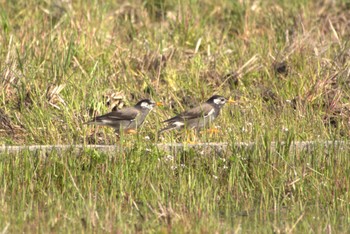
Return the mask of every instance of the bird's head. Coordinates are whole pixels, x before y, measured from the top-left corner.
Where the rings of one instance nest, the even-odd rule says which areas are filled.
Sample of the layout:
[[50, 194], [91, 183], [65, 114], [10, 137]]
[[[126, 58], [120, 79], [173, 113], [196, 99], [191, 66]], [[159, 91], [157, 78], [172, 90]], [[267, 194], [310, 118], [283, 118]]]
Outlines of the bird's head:
[[220, 107], [222, 107], [227, 101], [228, 100], [224, 97], [219, 95], [215, 95], [213, 96], [207, 100], [207, 103], [219, 106]]
[[144, 99], [140, 101], [134, 106], [137, 107], [144, 109], [152, 110], [153, 108], [156, 104], [153, 100], [148, 99]]

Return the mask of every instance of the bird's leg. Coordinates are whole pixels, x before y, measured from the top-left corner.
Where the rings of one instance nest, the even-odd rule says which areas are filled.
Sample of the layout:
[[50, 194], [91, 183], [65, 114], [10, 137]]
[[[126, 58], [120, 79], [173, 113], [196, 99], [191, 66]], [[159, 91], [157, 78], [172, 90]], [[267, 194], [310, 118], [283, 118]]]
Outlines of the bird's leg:
[[185, 143], [191, 144], [195, 144], [197, 141], [196, 132], [197, 130], [190, 129], [186, 129], [186, 141]]
[[118, 144], [118, 142], [119, 142], [121, 138], [118, 132], [115, 132], [115, 138], [116, 142], [114, 143]]
[[193, 143], [197, 143], [199, 141], [197, 137], [197, 136], [199, 132], [199, 130], [198, 129], [194, 129], [191, 131], [192, 135]]
[[189, 134], [190, 129], [189, 131], [189, 129], [185, 129], [185, 133], [186, 137], [185, 143], [191, 144], [192, 142], [191, 143], [191, 138]]
[[122, 129], [114, 129], [115, 131], [114, 130], [115, 138], [115, 142], [116, 144], [120, 143], [123, 139], [123, 135], [124, 135], [122, 131], [120, 130]]
[[123, 131], [125, 132], [123, 133], [128, 134], [137, 134], [137, 130], [133, 129], [127, 129]]
[[207, 134], [208, 132], [210, 137], [212, 137], [215, 133], [215, 135], [219, 133], [221, 131], [217, 128], [213, 127], [208, 129], [207, 130]]
[[215, 127], [211, 127], [205, 130], [203, 130], [199, 133], [205, 134], [209, 134], [209, 137], [213, 137], [211, 136], [216, 135], [221, 131], [217, 128]]
[[120, 137], [118, 138], [120, 146], [125, 147], [130, 147], [133, 143], [128, 136], [129, 135], [138, 133], [137, 132], [137, 131], [133, 129], [123, 129], [125, 130], [120, 130], [120, 132], [118, 136]]

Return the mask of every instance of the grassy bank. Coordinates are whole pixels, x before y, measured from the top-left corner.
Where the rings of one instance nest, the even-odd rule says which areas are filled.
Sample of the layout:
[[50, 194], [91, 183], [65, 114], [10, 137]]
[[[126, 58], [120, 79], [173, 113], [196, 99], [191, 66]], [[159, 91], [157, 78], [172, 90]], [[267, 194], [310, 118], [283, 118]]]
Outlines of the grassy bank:
[[[12, 145], [33, 144], [125, 144], [125, 150], [112, 156], [91, 150], [78, 155], [68, 151], [61, 154], [52, 152], [42, 156], [38, 153], [2, 154], [0, 160], [0, 230], [15, 232], [81, 232], [125, 231], [188, 232], [240, 231], [245, 232], [347, 232], [349, 228], [349, 149], [345, 147], [326, 149], [320, 144], [307, 151], [272, 150], [267, 147], [271, 141], [315, 140], [347, 140], [349, 133], [349, 5], [348, 1], [205, 1], [108, 1], [0, 1], [0, 144]], [[259, 144], [252, 150], [234, 150], [228, 155], [206, 155], [190, 150], [178, 155], [168, 155], [151, 146], [155, 142], [181, 142], [185, 140], [184, 132], [167, 133], [158, 139], [157, 130], [161, 128], [161, 121], [208, 98], [215, 93], [234, 98], [236, 105], [226, 105], [216, 123], [220, 132], [214, 135], [202, 134], [199, 141], [226, 142], [251, 141]], [[146, 97], [163, 102], [164, 106], [153, 111], [137, 136], [126, 136], [123, 141], [116, 140], [112, 130], [107, 128], [96, 128], [81, 124], [96, 115], [105, 113], [113, 108], [131, 105]]]
[[156, 232], [200, 232], [211, 233], [217, 231], [230, 232], [237, 231], [261, 233], [282, 232], [346, 232], [350, 229], [349, 216], [349, 177], [344, 175], [349, 173], [350, 164], [348, 159], [349, 147], [324, 149], [321, 144], [304, 151], [289, 152], [287, 146], [271, 151], [262, 144], [250, 149], [232, 149], [233, 155], [205, 155], [189, 150], [177, 155], [172, 155], [159, 151], [150, 144], [140, 144], [111, 156], [88, 150], [80, 155], [72, 154], [68, 151], [63, 154], [53, 152], [48, 155], [33, 154], [26, 152], [20, 155], [1, 155], [0, 165], [1, 179], [1, 201], [2, 213], [0, 217], [2, 227], [10, 224], [9, 230], [31, 232], [126, 232], [149, 231]]
[[[348, 33], [346, 21], [348, 5], [345, 1], [336, 3], [305, 1], [291, 3], [284, 1], [244, 2], [246, 3], [220, 1], [214, 4], [209, 1], [202, 1], [197, 3], [149, 1], [125, 4], [112, 1], [102, 3], [98, 1], [84, 2], [56, 1], [39, 3], [35, 1], [4, 2], [1, 12], [2, 31], [0, 48], [2, 83], [0, 90], [1, 125], [0, 142], [8, 144], [46, 144], [95, 142], [89, 138], [95, 129], [81, 125], [95, 115], [107, 112], [115, 106], [132, 105], [142, 98], [149, 97], [166, 104], [152, 113], [142, 132], [144, 136], [155, 136], [161, 120], [205, 100], [215, 92], [237, 100], [236, 105], [226, 106], [218, 126], [224, 129], [221, 133], [222, 138], [228, 138], [234, 135], [238, 141], [257, 140], [268, 130], [277, 141], [284, 130], [293, 130], [299, 140], [325, 139], [348, 137], [349, 86], [348, 81]], [[110, 143], [115, 140], [111, 130], [99, 129], [98, 133], [106, 133], [101, 143]], [[166, 142], [172, 137], [165, 134]]]

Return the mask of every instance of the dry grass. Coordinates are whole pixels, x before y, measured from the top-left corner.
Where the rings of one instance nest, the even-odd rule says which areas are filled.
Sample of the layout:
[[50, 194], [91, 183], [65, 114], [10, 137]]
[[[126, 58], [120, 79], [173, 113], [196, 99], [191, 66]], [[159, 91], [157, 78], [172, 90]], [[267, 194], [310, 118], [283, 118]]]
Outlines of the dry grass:
[[[270, 152], [268, 145], [272, 141], [316, 140], [347, 140], [349, 133], [349, 31], [349, 4], [345, 1], [223, 1], [178, 2], [157, 0], [135, 1], [91, 1], [50, 0], [46, 1], [1, 1], [0, 15], [0, 144], [12, 145], [31, 144], [83, 144], [93, 142], [103, 144], [131, 144], [136, 148], [116, 165], [97, 152], [82, 154], [83, 162], [69, 158], [70, 153], [49, 161], [17, 157], [4, 156], [0, 164], [2, 187], [7, 187], [26, 170], [22, 181], [16, 181], [10, 193], [0, 193], [3, 210], [10, 218], [0, 217], [0, 230], [29, 231], [41, 221], [50, 224], [37, 231], [56, 232], [55, 227], [65, 225], [70, 232], [81, 231], [133, 231], [188, 232], [240, 231], [257, 231], [250, 224], [264, 225], [266, 219], [270, 224], [264, 232], [285, 232], [302, 231], [329, 232], [347, 224], [343, 217], [348, 213], [347, 149], [325, 153], [321, 147], [311, 152], [289, 154], [285, 151]], [[202, 135], [201, 142], [255, 142], [263, 145], [252, 152], [238, 150], [233, 152], [227, 171], [222, 169], [222, 160], [214, 157], [203, 162], [195, 159], [199, 152], [191, 152], [189, 159], [180, 154], [177, 169], [184, 163], [189, 170], [180, 171], [160, 167], [157, 160], [165, 155], [144, 150], [157, 141], [157, 133], [163, 120], [208, 98], [214, 93], [232, 97], [236, 100], [236, 105], [226, 105], [216, 124], [221, 131], [214, 136]], [[93, 116], [124, 106], [132, 105], [140, 99], [147, 97], [163, 102], [164, 106], [151, 113], [138, 136], [128, 137], [117, 142], [112, 129], [87, 126], [82, 124]], [[180, 142], [185, 139], [183, 132], [175, 132], [158, 139], [162, 142]], [[312, 222], [312, 212], [323, 215], [326, 209], [330, 214], [342, 213], [332, 220], [319, 214], [317, 222], [322, 223], [322, 227]], [[235, 213], [244, 210], [255, 210], [246, 220], [237, 214], [232, 222], [231, 210]], [[71, 200], [77, 199], [73, 208], [62, 194], [68, 191]], [[48, 218], [40, 214], [45, 207], [54, 214]], [[104, 188], [89, 173], [104, 176], [99, 178]], [[31, 219], [26, 216], [24, 210], [26, 206], [30, 207]], [[46, 182], [53, 184], [54, 192], [42, 182], [43, 177]], [[23, 211], [18, 218], [13, 212], [17, 209]], [[124, 176], [125, 181], [114, 178], [110, 175]], [[37, 177], [37, 185], [31, 182], [31, 176]], [[50, 202], [56, 206], [51, 209], [46, 206]], [[23, 181], [33, 187], [23, 187]], [[326, 188], [323, 196], [319, 187]], [[7, 165], [18, 166], [18, 171]], [[72, 228], [78, 222], [80, 226], [76, 229]], [[119, 207], [110, 207], [115, 202]], [[289, 212], [286, 219], [280, 218]], [[118, 194], [117, 201], [111, 199]], [[41, 168], [40, 175], [35, 172]], [[146, 178], [145, 184], [139, 183]], [[96, 194], [91, 193], [93, 187]]]
[[[90, 5], [68, 1], [52, 1], [39, 4], [29, 3], [6, 3], [2, 16], [3, 31], [1, 35], [3, 62], [1, 66], [1, 108], [8, 118], [2, 125], [21, 126], [22, 131], [13, 132], [10, 127], [2, 130], [1, 142], [14, 144], [29, 143], [84, 143], [89, 135], [81, 124], [94, 113], [103, 113], [119, 105], [119, 97], [114, 105], [108, 101], [108, 95], [122, 92], [121, 101], [130, 106], [142, 97], [149, 97], [165, 103], [164, 107], [156, 111], [145, 128], [144, 134], [154, 135], [160, 121], [173, 114], [201, 102], [214, 93], [235, 97], [238, 101], [239, 106], [227, 107], [218, 125], [225, 129], [233, 129], [234, 134], [241, 130], [245, 121], [252, 123], [254, 128], [260, 127], [281, 129], [284, 125], [293, 126], [297, 131], [309, 132], [300, 139], [312, 139], [320, 136], [328, 140], [330, 131], [340, 137], [348, 136], [348, 82], [349, 76], [347, 32], [347, 4], [326, 1], [295, 4], [251, 1], [244, 3], [213, 3], [205, 0], [199, 5], [164, 3], [160, 1], [122, 4], [109, 2], [101, 5], [94, 1]], [[238, 140], [256, 140], [251, 134], [237, 134]], [[114, 138], [108, 129], [106, 144]], [[223, 140], [231, 134], [226, 131], [222, 135]], [[30, 9], [31, 14], [27, 14], [23, 9]], [[315, 126], [321, 131], [314, 131]]]

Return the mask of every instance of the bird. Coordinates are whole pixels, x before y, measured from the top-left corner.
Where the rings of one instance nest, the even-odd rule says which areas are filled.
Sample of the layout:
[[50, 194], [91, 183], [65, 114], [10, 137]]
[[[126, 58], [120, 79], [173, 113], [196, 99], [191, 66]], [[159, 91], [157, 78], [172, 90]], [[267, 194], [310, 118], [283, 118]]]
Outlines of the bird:
[[94, 119], [85, 123], [89, 125], [97, 125], [108, 126], [113, 128], [117, 134], [120, 134], [121, 130], [125, 133], [136, 133], [138, 128], [142, 125], [145, 119], [149, 113], [157, 103], [152, 100], [148, 99], [141, 100], [135, 105], [131, 107], [128, 107], [113, 111], [104, 115], [95, 117]]
[[202, 128], [206, 127], [212, 123], [219, 114], [221, 109], [227, 101], [231, 101], [226, 98], [222, 96], [218, 95], [214, 95], [207, 100], [207, 101], [203, 103], [198, 106], [181, 113], [171, 118], [162, 122], [167, 124], [167, 126], [159, 131], [159, 134], [163, 132], [175, 129], [184, 129], [182, 128], [199, 130]]

